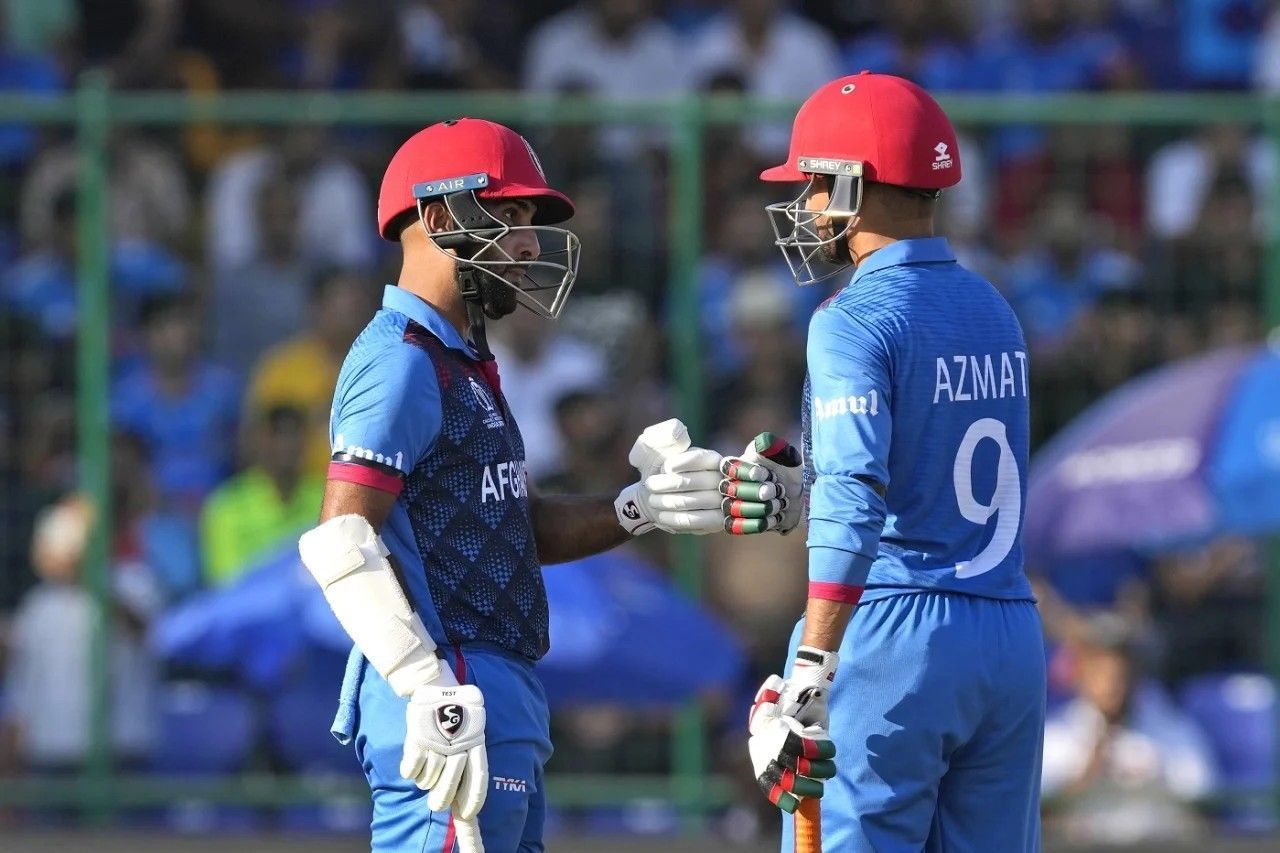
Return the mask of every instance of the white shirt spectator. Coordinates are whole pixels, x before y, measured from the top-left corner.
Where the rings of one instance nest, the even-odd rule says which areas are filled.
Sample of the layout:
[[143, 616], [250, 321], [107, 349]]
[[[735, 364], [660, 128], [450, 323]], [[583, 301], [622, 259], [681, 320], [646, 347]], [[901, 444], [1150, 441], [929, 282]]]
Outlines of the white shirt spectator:
[[[1198, 223], [1201, 211], [1220, 169], [1214, 154], [1201, 138], [1189, 138], [1165, 145], [1154, 154], [1146, 171], [1147, 227], [1149, 232], [1160, 239], [1174, 239], [1188, 236]], [[1256, 138], [1245, 142], [1242, 167], [1253, 196], [1258, 219], [1255, 223], [1260, 235], [1264, 224], [1262, 218], [1268, 205], [1265, 196], [1276, 174], [1276, 152], [1265, 139]]]
[[[136, 240], [167, 246], [178, 245], [185, 239], [191, 205], [190, 184], [177, 154], [171, 149], [139, 136], [125, 136], [114, 142], [112, 147], [108, 198], [111, 234], [115, 240]], [[75, 192], [79, 173], [79, 152], [73, 144], [50, 149], [40, 156], [32, 167], [22, 188], [19, 213], [22, 236], [27, 245], [47, 245], [56, 222], [55, 205], [61, 195]]]
[[638, 24], [621, 40], [613, 41], [602, 31], [595, 14], [581, 4], [544, 21], [531, 35], [524, 72], [524, 86], [533, 91], [555, 91], [566, 86], [581, 85], [594, 92], [614, 99], [662, 97], [680, 90], [683, 63], [676, 37], [663, 20], [652, 18]]
[[[597, 349], [575, 338], [549, 331], [533, 360], [521, 361], [513, 349], [499, 340], [491, 340], [491, 348], [497, 360], [503, 393], [519, 426], [525, 445], [527, 465], [534, 479], [556, 472], [560, 464], [562, 444], [555, 418], [555, 403], [570, 392], [599, 388], [604, 380], [604, 358]], [[515, 322], [525, 320], [544, 322], [540, 318], [521, 318]], [[501, 331], [495, 328], [494, 335], [501, 335]]]
[[[679, 94], [684, 87], [683, 72], [686, 58], [681, 53], [678, 39], [666, 23], [657, 18], [649, 18], [637, 24], [621, 39], [611, 39], [602, 27], [596, 13], [589, 8], [592, 4], [579, 4], [545, 21], [531, 35], [525, 58], [523, 86], [532, 92], [553, 92], [568, 89], [581, 90], [614, 100], [659, 99]], [[615, 127], [604, 131], [604, 144], [611, 153], [622, 155], [634, 150], [637, 137], [635, 128]]]
[[[748, 94], [770, 100], [803, 99], [841, 73], [838, 46], [826, 31], [801, 16], [791, 13], [780, 13], [768, 26], [767, 35], [758, 52], [752, 50], [743, 34], [741, 23], [735, 14], [726, 12], [712, 20], [693, 40], [690, 59], [690, 84], [698, 89], [719, 73], [737, 73], [745, 81]], [[764, 157], [787, 152], [789, 126], [767, 125], [748, 137], [756, 151]]]
[[[305, 260], [313, 264], [361, 268], [373, 264], [375, 246], [370, 235], [375, 207], [368, 187], [358, 170], [345, 160], [330, 156], [318, 162], [298, 185], [297, 245]], [[263, 253], [258, 212], [259, 190], [272, 172], [281, 168], [280, 158], [269, 149], [263, 148], [237, 153], [220, 163], [209, 179], [206, 245], [215, 271], [240, 267], [256, 262]]]
[[[47, 768], [80, 765], [88, 756], [92, 702], [90, 690], [92, 634], [96, 616], [90, 592], [78, 585], [41, 583], [29, 592], [16, 611], [11, 636], [10, 668], [7, 675], [4, 716], [18, 727], [20, 756], [30, 765]], [[109, 642], [112, 744], [117, 755], [137, 758], [146, 753], [155, 729], [154, 710], [155, 667], [142, 639], [116, 627]], [[112, 569], [116, 603], [145, 619], [157, 612], [162, 601], [148, 569], [134, 563]]]
[[1253, 86], [1264, 93], [1273, 94], [1280, 91], [1280, 10], [1273, 9], [1267, 19], [1257, 44], [1253, 75]]
[[1109, 732], [1103, 713], [1083, 698], [1076, 699], [1051, 716], [1046, 724], [1043, 764], [1042, 793], [1047, 799], [1062, 793], [1085, 777], [1099, 747], [1101, 767], [1090, 783], [1091, 796], [1069, 806], [1071, 813], [1067, 817], [1074, 838], [1094, 842], [1127, 843], [1177, 837], [1191, 829], [1193, 819], [1182, 807], [1210, 794], [1216, 785], [1216, 772], [1209, 743], [1194, 721], [1180, 710], [1153, 684], [1135, 689], [1126, 724]]

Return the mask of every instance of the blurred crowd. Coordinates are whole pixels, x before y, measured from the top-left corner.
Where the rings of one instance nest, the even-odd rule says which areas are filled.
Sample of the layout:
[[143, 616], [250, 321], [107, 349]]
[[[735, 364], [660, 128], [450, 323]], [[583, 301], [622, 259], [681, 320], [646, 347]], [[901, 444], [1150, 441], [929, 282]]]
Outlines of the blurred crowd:
[[[102, 68], [119, 90], [519, 90], [630, 99], [713, 92], [799, 100], [828, 78], [865, 69], [907, 75], [937, 93], [1280, 90], [1280, 4], [1256, 0], [796, 0], [383, 0], [5, 0], [0, 3], [0, 90], [41, 95], [69, 91], [83, 69]], [[201, 590], [232, 584], [315, 520], [328, 456], [327, 414], [340, 360], [397, 271], [398, 250], [376, 239], [373, 187], [408, 127], [260, 128], [200, 124], [169, 130], [116, 127], [110, 146], [113, 677], [117, 758], [125, 766], [147, 761], [146, 692], [164, 677], [146, 655], [145, 630], [157, 613]], [[1101, 127], [961, 127], [965, 181], [942, 201], [939, 225], [966, 263], [995, 281], [1021, 316], [1031, 350], [1033, 435], [1039, 445], [1099, 396], [1152, 366], [1211, 348], [1261, 340], [1264, 201], [1276, 176], [1276, 153], [1257, 128], [1245, 125]], [[9, 770], [67, 772], [85, 760], [90, 599], [78, 577], [90, 507], [75, 490], [76, 148], [66, 131], [0, 125], [0, 634], [7, 670], [0, 756]], [[1261, 666], [1263, 563], [1252, 543], [1233, 541], [1155, 561], [1134, 554], [1035, 569], [1052, 641], [1055, 709], [1046, 744], [1045, 804], [1064, 832], [1086, 838], [1104, 823], [1141, 838], [1204, 823], [1227, 769], [1192, 701], [1208, 679]], [[671, 189], [663, 133], [634, 126], [525, 128], [552, 180], [575, 200], [583, 253], [579, 283], [559, 324], [520, 311], [491, 331], [507, 394], [525, 435], [530, 473], [546, 492], [611, 492], [631, 479], [625, 453], [636, 431], [675, 412], [668, 360], [667, 214]], [[755, 176], [786, 153], [787, 126], [712, 127], [705, 140], [699, 292], [709, 447], [736, 453], [762, 428], [796, 436], [806, 318], [831, 288], [796, 288], [775, 250], [762, 206], [779, 194]], [[753, 663], [742, 690], [776, 666], [804, 597], [802, 536], [706, 540], [706, 602], [740, 635]], [[668, 772], [670, 719], [599, 707], [559, 717], [555, 771]], [[743, 803], [757, 803], [744, 762], [737, 695], [713, 716], [716, 765], [744, 780]], [[726, 818], [726, 832], [746, 838], [766, 813], [743, 805]], [[636, 544], [658, 567], [670, 565], [666, 541], [656, 535]], [[1221, 687], [1275, 701], [1265, 680]]]

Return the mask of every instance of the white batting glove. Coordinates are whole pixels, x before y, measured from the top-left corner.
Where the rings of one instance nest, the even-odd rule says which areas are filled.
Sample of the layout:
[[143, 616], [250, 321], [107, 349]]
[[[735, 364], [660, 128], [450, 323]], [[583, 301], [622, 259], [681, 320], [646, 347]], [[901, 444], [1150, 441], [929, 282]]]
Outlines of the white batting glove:
[[486, 716], [482, 692], [474, 685], [457, 685], [452, 673], [442, 666], [442, 677], [435, 682], [418, 686], [410, 698], [406, 715], [407, 732], [400, 772], [420, 788], [428, 791], [427, 806], [432, 812], [452, 809], [460, 851], [464, 853], [484, 853], [475, 821], [488, 793], [489, 777], [485, 738]]
[[722, 507], [724, 529], [731, 534], [746, 535], [775, 530], [785, 535], [798, 526], [803, 511], [804, 497], [803, 466], [800, 452], [783, 438], [766, 431], [758, 435], [746, 448], [740, 457], [725, 457], [720, 465], [724, 477], [719, 486], [723, 498]]
[[787, 681], [773, 674], [761, 685], [749, 715], [749, 752], [757, 781], [770, 802], [786, 812], [793, 813], [803, 798], [821, 798], [824, 788], [824, 780], [834, 777], [836, 748], [826, 725], [803, 722], [790, 712], [797, 710], [793, 701], [786, 698], [789, 691]]
[[687, 428], [677, 418], [649, 427], [638, 437], [629, 455], [629, 461], [640, 472], [641, 480], [622, 490], [615, 502], [615, 509], [619, 523], [627, 532], [638, 536], [658, 528], [670, 533], [708, 534], [724, 529], [720, 491], [720, 454], [710, 450], [692, 447]]

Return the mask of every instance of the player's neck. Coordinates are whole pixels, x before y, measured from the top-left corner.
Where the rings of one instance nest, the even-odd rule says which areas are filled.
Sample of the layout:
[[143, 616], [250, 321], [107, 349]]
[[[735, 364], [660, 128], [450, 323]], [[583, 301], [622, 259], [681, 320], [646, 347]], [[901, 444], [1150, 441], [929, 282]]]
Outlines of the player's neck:
[[874, 228], [861, 227], [850, 237], [849, 246], [855, 266], [876, 251], [901, 240], [925, 238], [935, 236], [932, 219], [922, 219], [894, 223]]
[[418, 270], [406, 263], [401, 271], [397, 286], [414, 294], [433, 307], [465, 338], [469, 335], [469, 324], [464, 303], [456, 283], [451, 275], [447, 277], [433, 274], [434, 270]]

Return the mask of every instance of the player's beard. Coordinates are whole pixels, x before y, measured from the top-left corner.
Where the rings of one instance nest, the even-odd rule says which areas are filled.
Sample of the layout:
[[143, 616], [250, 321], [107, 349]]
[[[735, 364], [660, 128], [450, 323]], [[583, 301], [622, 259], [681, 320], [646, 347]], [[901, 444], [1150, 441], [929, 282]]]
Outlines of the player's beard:
[[832, 265], [838, 266], [851, 264], [853, 261], [848, 244], [848, 227], [849, 221], [845, 219], [832, 219], [828, 218], [825, 224], [818, 229], [819, 238], [824, 241], [820, 247], [820, 253], [824, 261]]
[[514, 286], [486, 275], [482, 278], [479, 287], [482, 309], [487, 319], [498, 320], [514, 312], [518, 304], [516, 291]]

